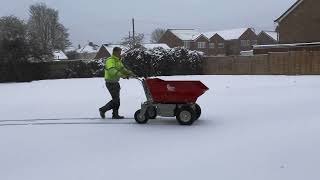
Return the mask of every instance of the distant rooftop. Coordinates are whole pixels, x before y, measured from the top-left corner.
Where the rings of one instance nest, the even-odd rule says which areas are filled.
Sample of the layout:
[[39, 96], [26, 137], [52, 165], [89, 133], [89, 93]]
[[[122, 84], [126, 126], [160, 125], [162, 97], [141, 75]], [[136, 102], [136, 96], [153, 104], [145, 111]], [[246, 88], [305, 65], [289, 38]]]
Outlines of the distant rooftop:
[[196, 39], [200, 34], [199, 32], [193, 29], [167, 29], [175, 35], [180, 39], [184, 41], [191, 41]]
[[277, 41], [278, 37], [278, 33], [274, 31], [261, 31], [261, 33], [265, 33], [266, 34], [272, 38]]
[[100, 47], [97, 45], [92, 43], [92, 42], [88, 42], [90, 43], [86, 45], [82, 48], [77, 50], [78, 53], [97, 53]]
[[203, 33], [208, 39], [209, 39], [216, 34], [220, 35], [223, 39], [228, 40], [239, 39], [242, 34], [245, 33], [246, 30], [250, 28], [236, 28], [238, 29], [233, 29], [218, 31], [207, 32]]

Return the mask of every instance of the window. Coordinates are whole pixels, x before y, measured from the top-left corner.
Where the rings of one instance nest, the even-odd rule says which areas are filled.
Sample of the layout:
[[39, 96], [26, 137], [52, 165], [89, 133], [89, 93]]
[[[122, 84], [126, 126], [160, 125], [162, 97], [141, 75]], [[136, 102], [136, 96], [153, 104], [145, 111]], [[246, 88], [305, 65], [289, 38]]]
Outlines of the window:
[[224, 43], [218, 43], [218, 48], [224, 48]]
[[188, 49], [190, 49], [190, 41], [184, 41], [184, 47]]
[[257, 43], [258, 45], [257, 40], [252, 40], [252, 45], [257, 45]]
[[210, 49], [214, 49], [215, 47], [215, 43], [209, 43], [209, 47]]
[[241, 40], [241, 46], [245, 47], [250, 46], [250, 40]]
[[206, 48], [206, 42], [198, 42], [198, 47], [199, 49], [203, 49]]

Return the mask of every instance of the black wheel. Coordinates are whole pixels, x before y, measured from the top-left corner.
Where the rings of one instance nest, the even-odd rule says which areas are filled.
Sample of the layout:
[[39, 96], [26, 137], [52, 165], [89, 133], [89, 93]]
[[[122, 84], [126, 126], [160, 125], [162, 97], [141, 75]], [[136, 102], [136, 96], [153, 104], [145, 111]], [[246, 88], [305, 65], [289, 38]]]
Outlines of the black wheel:
[[184, 125], [192, 125], [195, 120], [196, 114], [195, 109], [194, 111], [191, 107], [185, 106], [186, 107], [179, 108], [177, 111], [176, 118], [179, 123], [179, 124]]
[[147, 108], [148, 117], [151, 119], [156, 119], [157, 115], [157, 111], [155, 107], [152, 106]]
[[200, 118], [201, 114], [201, 107], [197, 104], [195, 104], [195, 108], [196, 116], [195, 120], [198, 120]]
[[134, 117], [137, 123], [142, 124], [146, 124], [148, 121], [148, 117], [147, 113], [143, 114], [139, 113], [141, 112], [141, 110], [137, 110], [135, 114], [134, 113]]

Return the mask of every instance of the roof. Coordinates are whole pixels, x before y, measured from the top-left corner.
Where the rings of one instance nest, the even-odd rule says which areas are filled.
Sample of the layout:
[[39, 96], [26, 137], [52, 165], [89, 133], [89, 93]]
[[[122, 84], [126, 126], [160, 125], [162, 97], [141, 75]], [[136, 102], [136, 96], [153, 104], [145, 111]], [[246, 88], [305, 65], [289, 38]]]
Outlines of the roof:
[[240, 28], [236, 29], [232, 29], [219, 31], [215, 31], [203, 33], [208, 39], [209, 39], [215, 35], [216, 34], [220, 35], [223, 39], [228, 40], [239, 39], [241, 35], [242, 35], [250, 28]]
[[66, 52], [78, 51], [76, 50], [78, 49], [74, 47], [74, 46], [70, 46], [66, 48], [65, 51]]
[[276, 41], [278, 40], [278, 33], [274, 31], [262, 31], [258, 34], [260, 35], [262, 33], [266, 34], [268, 36]]
[[277, 19], [273, 22], [278, 22], [278, 23], [280, 22], [285, 18], [293, 11], [303, 2], [303, 0], [299, 0], [297, 1], [283, 14]]
[[126, 51], [127, 48], [125, 46], [118, 44], [103, 44], [103, 47], [107, 50], [110, 55], [113, 53], [113, 48], [118, 47], [122, 49], [124, 50], [122, 51]]
[[[170, 48], [167, 44], [161, 43], [146, 43], [142, 45], [144, 48], [148, 49], [152, 49], [157, 47], [161, 47], [165, 49], [170, 49]], [[125, 52], [128, 48], [122, 45], [118, 44], [103, 44], [103, 47], [107, 50], [109, 54], [112, 54], [114, 46], [115, 47], [119, 47], [124, 50], [122, 51]]]
[[272, 48], [283, 48], [298, 47], [305, 47], [320, 46], [320, 42], [314, 42], [310, 43], [303, 43], [287, 44], [279, 44], [263, 45], [254, 45], [253, 48], [256, 49]]
[[208, 40], [209, 40], [205, 35], [201, 34], [200, 34], [193, 40], [196, 41], [200, 38], [203, 37], [207, 39]]
[[143, 47], [145, 47], [147, 49], [153, 49], [154, 48], [161, 47], [165, 49], [170, 49], [170, 48], [167, 44], [161, 43], [145, 43], [144, 45], [143, 43]]
[[98, 45], [94, 45], [92, 46], [88, 44], [86, 45], [82, 48], [77, 50], [78, 53], [97, 53], [100, 47]]
[[68, 60], [68, 58], [63, 51], [59, 50], [55, 50], [57, 51], [54, 51], [53, 56], [54, 54], [54, 60]]
[[190, 41], [194, 40], [200, 35], [201, 35], [200, 33], [193, 29], [167, 29], [180, 39], [184, 41]]

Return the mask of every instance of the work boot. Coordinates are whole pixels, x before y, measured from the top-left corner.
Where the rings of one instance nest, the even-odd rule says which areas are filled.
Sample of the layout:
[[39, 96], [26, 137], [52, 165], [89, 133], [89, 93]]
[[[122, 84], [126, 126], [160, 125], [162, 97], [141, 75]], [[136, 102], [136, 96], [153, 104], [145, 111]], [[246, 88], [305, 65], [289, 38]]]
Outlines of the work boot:
[[124, 117], [119, 115], [118, 112], [118, 110], [113, 110], [113, 114], [112, 119], [124, 119]]
[[105, 119], [105, 112], [103, 112], [101, 108], [99, 109], [100, 117], [103, 119]]
[[116, 115], [114, 115], [113, 114], [112, 119], [124, 119], [124, 116]]

